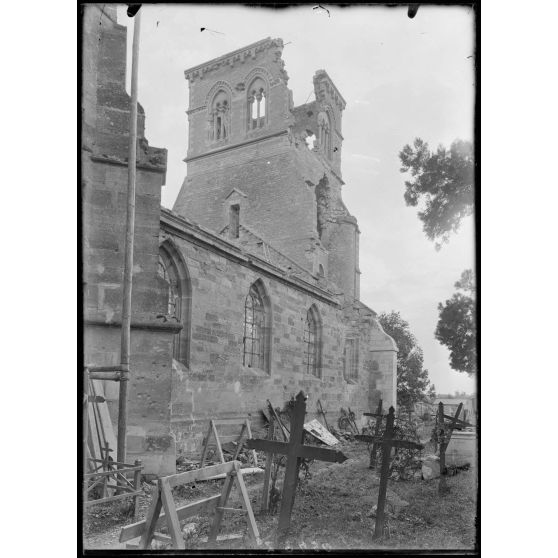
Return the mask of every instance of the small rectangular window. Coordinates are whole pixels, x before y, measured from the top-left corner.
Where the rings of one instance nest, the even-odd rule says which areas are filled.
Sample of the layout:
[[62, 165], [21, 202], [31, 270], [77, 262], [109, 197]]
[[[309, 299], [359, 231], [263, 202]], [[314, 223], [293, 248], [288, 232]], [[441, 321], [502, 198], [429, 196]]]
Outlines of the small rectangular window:
[[237, 204], [230, 206], [229, 215], [229, 229], [231, 238], [239, 238], [239, 222], [240, 206]]

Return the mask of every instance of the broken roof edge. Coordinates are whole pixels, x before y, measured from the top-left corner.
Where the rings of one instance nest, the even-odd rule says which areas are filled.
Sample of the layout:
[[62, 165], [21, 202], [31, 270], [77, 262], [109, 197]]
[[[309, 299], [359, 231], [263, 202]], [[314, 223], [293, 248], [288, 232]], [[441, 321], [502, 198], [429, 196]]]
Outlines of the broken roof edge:
[[317, 298], [336, 307], [340, 306], [338, 299], [334, 294], [295, 275], [290, 274], [283, 268], [265, 260], [259, 256], [229, 241], [218, 234], [186, 218], [167, 208], [161, 206], [161, 225], [174, 226], [179, 228], [185, 233], [193, 236], [222, 252], [228, 253], [232, 257], [238, 260], [255, 266], [275, 276], [279, 280], [290, 284], [296, 288], [311, 292]]
[[240, 48], [215, 58], [192, 67], [183, 71], [186, 79], [190, 79], [191, 75], [207, 66], [214, 64], [218, 62], [222, 62], [229, 58], [263, 45], [268, 44], [271, 46], [278, 46], [283, 47], [283, 40], [280, 38], [273, 39], [270, 37], [266, 37], [266, 38], [246, 46]]
[[[344, 110], [346, 106], [347, 102], [339, 91], [332, 79], [327, 72], [323, 69], [320, 69], [315, 71], [313, 78], [314, 87], [323, 80], [321, 78], [325, 78], [339, 98], [342, 104], [342, 110]], [[315, 96], [318, 97], [318, 95]]]

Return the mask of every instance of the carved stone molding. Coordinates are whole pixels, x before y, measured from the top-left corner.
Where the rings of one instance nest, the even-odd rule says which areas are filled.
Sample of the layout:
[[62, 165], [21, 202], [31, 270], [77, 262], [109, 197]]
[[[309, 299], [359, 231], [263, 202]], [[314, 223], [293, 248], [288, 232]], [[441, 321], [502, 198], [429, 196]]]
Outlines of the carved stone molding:
[[232, 67], [237, 63], [243, 63], [248, 59], [256, 59], [258, 54], [271, 48], [283, 48], [283, 43], [282, 39], [275, 39], [267, 38], [263, 40], [205, 63], [189, 69], [185, 71], [185, 77], [191, 83], [198, 79], [202, 79], [205, 75], [222, 67], [228, 65]]

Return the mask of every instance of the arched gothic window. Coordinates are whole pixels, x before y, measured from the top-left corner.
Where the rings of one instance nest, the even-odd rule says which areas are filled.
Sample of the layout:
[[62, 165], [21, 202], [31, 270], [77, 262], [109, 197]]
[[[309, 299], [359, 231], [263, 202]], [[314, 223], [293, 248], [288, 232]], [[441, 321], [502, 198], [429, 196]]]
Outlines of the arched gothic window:
[[213, 98], [209, 112], [208, 119], [208, 139], [215, 142], [228, 140], [230, 133], [230, 100], [229, 96], [224, 90], [220, 90]]
[[251, 84], [248, 90], [248, 108], [247, 112], [248, 118], [248, 131], [264, 127], [267, 121], [267, 114], [268, 110], [267, 103], [267, 84], [262, 78], [257, 77]]
[[358, 381], [359, 343], [359, 338], [348, 337], [345, 341], [344, 354], [344, 377], [347, 382], [353, 383]]
[[251, 286], [245, 301], [245, 312], [243, 346], [243, 365], [252, 368], [257, 368], [269, 372], [270, 328], [270, 314], [266, 297], [261, 284], [258, 281]]
[[189, 342], [191, 290], [191, 286], [187, 269], [175, 248], [166, 243], [159, 249], [158, 276], [162, 281], [165, 295], [164, 310], [167, 315], [174, 317], [183, 325], [182, 330], [175, 334], [173, 342], [173, 358], [189, 365]]
[[318, 141], [321, 148], [325, 156], [330, 160], [332, 156], [332, 125], [330, 115], [326, 112], [321, 112], [318, 116]]
[[159, 257], [158, 272], [160, 276], [166, 284], [167, 304], [166, 314], [180, 319], [181, 311], [180, 288], [178, 273], [174, 264], [160, 254]]
[[306, 319], [304, 323], [304, 363], [307, 373], [319, 378], [321, 375], [321, 324], [318, 312], [313, 304], [307, 312]]

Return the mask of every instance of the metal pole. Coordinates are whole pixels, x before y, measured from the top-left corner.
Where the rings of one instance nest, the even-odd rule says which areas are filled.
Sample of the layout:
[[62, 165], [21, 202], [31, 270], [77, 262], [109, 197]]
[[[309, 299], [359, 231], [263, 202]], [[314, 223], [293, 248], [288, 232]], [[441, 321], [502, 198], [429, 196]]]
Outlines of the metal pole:
[[141, 15], [141, 10], [134, 16], [134, 28], [132, 52], [131, 93], [128, 169], [127, 214], [126, 229], [125, 254], [122, 310], [121, 343], [121, 357], [122, 375], [119, 392], [118, 435], [117, 440], [117, 461], [123, 464], [126, 460], [127, 401], [127, 389], [129, 376], [130, 356], [131, 297], [132, 293], [133, 250], [135, 215], [136, 158], [137, 130], [138, 76], [139, 40], [140, 33]]

